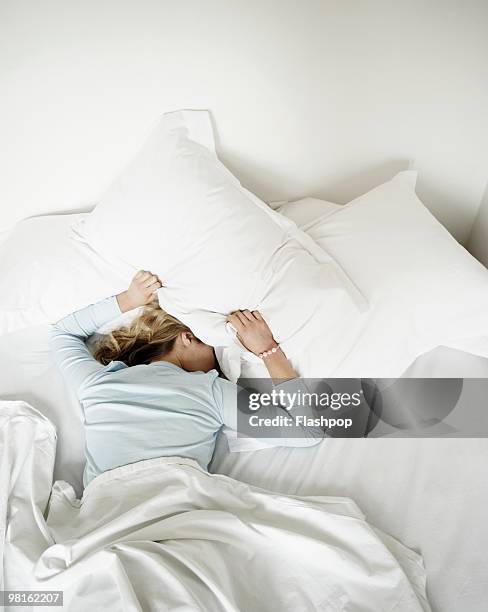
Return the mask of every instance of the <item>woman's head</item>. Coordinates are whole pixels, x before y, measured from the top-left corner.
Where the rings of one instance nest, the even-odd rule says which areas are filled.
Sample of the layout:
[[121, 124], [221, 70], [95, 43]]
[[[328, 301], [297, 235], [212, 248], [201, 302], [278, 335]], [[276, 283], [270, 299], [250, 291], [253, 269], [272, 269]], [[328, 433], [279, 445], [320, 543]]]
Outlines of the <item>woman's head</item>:
[[116, 360], [124, 362], [129, 366], [148, 364], [154, 361], [166, 360], [188, 371], [209, 371], [215, 367], [215, 356], [212, 348], [196, 338], [188, 327], [155, 305], [150, 305], [128, 326], [113, 330], [110, 334], [104, 335], [97, 345], [93, 356], [104, 365]]

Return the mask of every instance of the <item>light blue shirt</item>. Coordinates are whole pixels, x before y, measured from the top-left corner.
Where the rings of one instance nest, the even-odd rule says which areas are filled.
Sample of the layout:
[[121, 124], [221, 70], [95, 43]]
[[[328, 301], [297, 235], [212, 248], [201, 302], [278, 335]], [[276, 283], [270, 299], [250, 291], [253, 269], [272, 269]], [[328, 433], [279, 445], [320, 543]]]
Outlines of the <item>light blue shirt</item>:
[[[216, 369], [209, 372], [187, 372], [175, 365], [164, 361], [129, 367], [118, 360], [104, 366], [94, 359], [84, 341], [100, 327], [121, 314], [116, 298], [112, 297], [67, 316], [52, 327], [51, 348], [55, 359], [67, 383], [76, 392], [84, 413], [86, 437], [86, 464], [84, 474], [84, 485], [103, 472], [122, 465], [163, 456], [180, 456], [195, 459], [206, 470], [213, 454], [217, 433], [225, 425], [235, 429], [237, 420], [237, 386], [229, 381], [219, 377]], [[315, 428], [301, 427], [301, 437], [275, 440], [276, 445], [309, 446], [318, 442], [322, 433]], [[263, 416], [274, 416], [285, 413], [284, 409], [271, 406], [259, 410]]]

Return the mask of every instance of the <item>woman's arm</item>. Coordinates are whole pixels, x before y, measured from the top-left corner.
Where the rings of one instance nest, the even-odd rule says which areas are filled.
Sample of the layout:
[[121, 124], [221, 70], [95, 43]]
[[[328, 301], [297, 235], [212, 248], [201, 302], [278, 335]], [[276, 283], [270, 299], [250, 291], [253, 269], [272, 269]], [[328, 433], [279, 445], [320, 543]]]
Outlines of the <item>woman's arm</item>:
[[86, 346], [85, 340], [104, 324], [114, 319], [122, 313], [146, 304], [155, 299], [156, 291], [162, 285], [157, 277], [146, 271], [139, 271], [133, 279], [128, 289], [124, 292], [116, 296], [110, 297], [73, 313], [62, 319], [52, 326], [50, 345], [53, 356], [67, 383], [79, 395], [82, 388], [87, 382], [105, 368], [95, 360]]

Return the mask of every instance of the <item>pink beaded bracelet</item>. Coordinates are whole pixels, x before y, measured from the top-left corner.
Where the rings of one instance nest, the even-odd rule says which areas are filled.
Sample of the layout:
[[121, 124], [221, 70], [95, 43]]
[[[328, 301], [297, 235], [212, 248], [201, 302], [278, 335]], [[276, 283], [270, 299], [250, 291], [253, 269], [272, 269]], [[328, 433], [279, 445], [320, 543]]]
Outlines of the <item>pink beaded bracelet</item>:
[[278, 345], [267, 351], [265, 351], [259, 354], [259, 358], [263, 359], [277, 352], [280, 347], [280, 345]]

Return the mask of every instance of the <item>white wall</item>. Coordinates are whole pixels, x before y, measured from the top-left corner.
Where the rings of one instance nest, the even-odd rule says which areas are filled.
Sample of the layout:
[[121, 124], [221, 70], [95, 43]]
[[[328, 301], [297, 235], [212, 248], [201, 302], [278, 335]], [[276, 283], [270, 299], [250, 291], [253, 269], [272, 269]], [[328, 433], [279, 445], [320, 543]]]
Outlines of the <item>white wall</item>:
[[245, 184], [267, 200], [313, 195], [344, 202], [387, 179], [414, 158], [419, 172], [418, 193], [459, 240], [466, 240], [485, 186], [488, 95], [486, 81], [488, 3], [484, 0], [303, 0], [131, 0], [1, 0], [0, 5], [1, 136], [0, 226], [35, 213], [80, 208], [93, 201], [138, 143], [144, 131], [161, 112], [179, 107], [210, 108], [219, 132], [221, 157]]
[[488, 267], [488, 182], [487, 184], [485, 194], [473, 227], [471, 235], [467, 246], [472, 254]]

